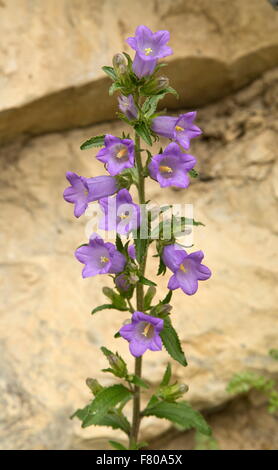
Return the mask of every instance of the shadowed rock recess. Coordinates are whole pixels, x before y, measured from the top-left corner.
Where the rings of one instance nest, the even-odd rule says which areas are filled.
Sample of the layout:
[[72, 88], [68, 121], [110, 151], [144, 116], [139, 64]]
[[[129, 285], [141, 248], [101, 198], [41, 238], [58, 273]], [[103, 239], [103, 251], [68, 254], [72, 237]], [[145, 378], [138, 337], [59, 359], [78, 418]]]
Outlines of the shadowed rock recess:
[[[92, 439], [92, 446], [103, 447], [103, 438], [124, 439], [124, 435], [106, 428], [91, 427], [81, 431], [79, 421], [68, 421], [71, 413], [89, 401], [90, 394], [84, 383], [86, 376], [96, 377], [105, 385], [114, 381], [99, 371], [107, 365], [99, 349], [103, 345], [119, 352], [133, 364], [126, 342], [112, 337], [128, 316], [125, 312], [103, 311], [91, 318], [90, 311], [105, 300], [100, 289], [111, 281], [105, 275], [82, 280], [81, 266], [73, 256], [74, 249], [86, 240], [90, 229], [90, 216], [74, 220], [72, 206], [63, 202], [62, 193], [66, 185], [65, 173], [68, 169], [88, 177], [104, 173], [103, 165], [95, 159], [96, 150], [80, 152], [78, 145], [91, 136], [108, 132], [117, 135], [126, 128], [121, 123], [104, 121], [113, 118], [116, 100], [108, 97], [106, 80], [100, 70], [101, 65], [110, 63], [112, 54], [122, 49], [123, 40], [148, 18], [148, 26], [154, 29], [167, 28], [172, 33], [175, 56], [165, 71], [181, 94], [182, 101], [163, 102], [161, 106], [199, 107], [198, 124], [204, 131], [203, 136], [193, 142], [191, 153], [197, 157], [199, 176], [186, 191], [162, 190], [155, 181], [147, 181], [147, 198], [160, 203], [193, 203], [194, 218], [203, 222], [207, 227], [197, 227], [194, 232], [194, 250], [204, 249], [207, 264], [214, 274], [209, 282], [201, 284], [196, 295], [189, 297], [177, 291], [173, 295], [173, 323], [179, 332], [189, 365], [185, 368], [173, 363], [174, 378], [189, 385], [188, 399], [197, 408], [208, 411], [225, 405], [230, 398], [224, 388], [233, 374], [247, 369], [273, 376], [278, 374], [278, 363], [268, 356], [268, 350], [277, 346], [277, 233], [278, 68], [277, 48], [278, 44], [278, 16], [267, 2], [220, 1], [134, 2], [132, 12], [126, 11], [127, 1], [113, 2], [113, 15], [110, 10], [111, 1], [10, 1], [0, 0], [0, 7], [0, 84], [0, 138], [5, 144], [0, 150], [1, 211], [0, 228], [1, 259], [0, 374], [0, 449], [57, 449], [82, 447], [81, 440]], [[144, 377], [153, 388], [158, 384], [168, 360], [168, 354], [147, 352], [144, 356]], [[169, 423], [150, 417], [143, 420], [141, 439], [152, 439], [169, 429]], [[241, 424], [234, 428], [234, 435], [225, 434], [228, 421], [219, 425], [215, 424], [225, 448], [238, 447]], [[154, 279], [157, 269], [157, 261], [151, 248], [146, 277]], [[255, 443], [266, 420], [250, 420]], [[163, 297], [169, 276], [168, 272], [164, 278], [160, 278], [157, 299]], [[260, 447], [274, 448], [277, 444], [269, 439], [270, 431]], [[173, 448], [170, 438], [163, 446]], [[149, 390], [142, 395], [145, 402], [150, 394]]]

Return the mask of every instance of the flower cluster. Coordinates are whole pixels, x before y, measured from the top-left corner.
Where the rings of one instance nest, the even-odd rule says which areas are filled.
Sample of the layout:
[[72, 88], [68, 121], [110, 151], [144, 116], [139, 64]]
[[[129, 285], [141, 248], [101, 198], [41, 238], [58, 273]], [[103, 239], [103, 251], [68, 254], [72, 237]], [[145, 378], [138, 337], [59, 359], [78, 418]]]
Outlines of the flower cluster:
[[[168, 87], [169, 81], [164, 77], [155, 77], [159, 59], [172, 54], [172, 49], [167, 45], [170, 36], [168, 31], [153, 32], [145, 26], [138, 26], [134, 37], [128, 37], [127, 42], [135, 52], [134, 61], [127, 55], [117, 54], [113, 60], [114, 68], [104, 67], [105, 72], [114, 80], [113, 89], [121, 91], [118, 99], [119, 109], [123, 120], [133, 126], [138, 136], [150, 143], [162, 136], [172, 141], [159, 153], [151, 156], [143, 167], [141, 157], [142, 148], [128, 136], [119, 137], [108, 134], [91, 139], [84, 144], [86, 149], [97, 146], [103, 147], [96, 153], [96, 158], [103, 163], [108, 174], [87, 178], [68, 171], [67, 176], [70, 186], [64, 192], [64, 200], [74, 204], [74, 215], [79, 218], [86, 210], [90, 202], [98, 201], [102, 214], [99, 224], [99, 229], [106, 231], [116, 230], [118, 244], [107, 243], [98, 235], [94, 233], [87, 244], [80, 246], [75, 253], [77, 260], [85, 265], [81, 275], [85, 278], [101, 274], [110, 274], [113, 278], [117, 294], [109, 294], [117, 309], [130, 310], [132, 314], [131, 323], [124, 325], [118, 333], [129, 342], [131, 354], [138, 358], [148, 349], [154, 351], [161, 350], [162, 346], [161, 334], [165, 319], [169, 314], [171, 307], [168, 303], [152, 306], [142, 299], [141, 304], [147, 306], [144, 312], [140, 311], [142, 307], [135, 311], [130, 307], [126, 308], [126, 301], [130, 301], [134, 290], [140, 282], [146, 282], [144, 275], [146, 252], [152, 240], [148, 239], [143, 245], [138, 237], [134, 245], [130, 245], [129, 238], [137, 234], [142, 221], [141, 207], [133, 201], [129, 188], [133, 184], [137, 187], [142, 199], [142, 181], [148, 176], [159, 183], [160, 187], [171, 187], [187, 188], [190, 183], [190, 173], [196, 164], [196, 158], [188, 152], [191, 139], [200, 135], [202, 130], [194, 124], [197, 112], [189, 112], [176, 117], [158, 114], [152, 107], [167, 93], [173, 90]], [[160, 240], [157, 246], [161, 262], [174, 273], [167, 284], [170, 291], [180, 288], [188, 295], [195, 294], [198, 288], [198, 281], [208, 279], [212, 272], [201, 263], [204, 255], [200, 250], [189, 254], [176, 244], [175, 240], [165, 241]], [[128, 241], [124, 246], [120, 236], [128, 237]]]

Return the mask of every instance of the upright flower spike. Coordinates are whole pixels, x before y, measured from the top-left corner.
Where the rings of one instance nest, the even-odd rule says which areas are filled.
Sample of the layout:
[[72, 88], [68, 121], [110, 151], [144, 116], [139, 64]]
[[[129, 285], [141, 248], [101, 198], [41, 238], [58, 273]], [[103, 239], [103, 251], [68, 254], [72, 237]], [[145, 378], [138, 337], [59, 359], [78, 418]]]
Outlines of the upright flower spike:
[[202, 251], [197, 251], [189, 254], [173, 243], [172, 245], [165, 246], [163, 253], [163, 260], [166, 266], [174, 273], [168, 283], [168, 287], [170, 290], [174, 290], [178, 288], [182, 289], [184, 293], [191, 295], [195, 294], [198, 288], [198, 281], [208, 280], [211, 276], [211, 270], [200, 262], [203, 260], [204, 255]]
[[174, 186], [185, 188], [190, 184], [190, 179], [187, 173], [196, 165], [196, 160], [194, 156], [182, 152], [178, 144], [174, 143], [170, 143], [161, 154], [154, 155], [149, 165], [149, 172], [151, 177], [159, 182], [161, 187]]
[[122, 272], [126, 263], [126, 259], [124, 255], [120, 253], [112, 243], [104, 243], [103, 239], [94, 233], [90, 239], [88, 245], [84, 245], [80, 247], [75, 251], [75, 255], [78, 261], [85, 264], [82, 274], [83, 278], [94, 276], [98, 274], [115, 273]]
[[190, 112], [188, 113], [182, 114], [177, 117], [165, 116], [159, 116], [153, 119], [151, 127], [153, 131], [159, 135], [166, 137], [173, 140], [177, 142], [185, 149], [189, 149], [191, 139], [197, 137], [203, 133], [200, 128], [193, 124], [193, 122], [196, 118], [196, 112]]
[[87, 178], [79, 176], [75, 173], [71, 172], [67, 172], [66, 177], [71, 185], [64, 190], [63, 197], [67, 202], [75, 204], [74, 213], [75, 217], [80, 217], [84, 213], [88, 206], [88, 203], [98, 200], [101, 197], [108, 196], [114, 194], [117, 190], [117, 184], [116, 179], [110, 176], [100, 176], [91, 178]]
[[114, 176], [120, 173], [125, 169], [130, 168], [134, 166], [134, 142], [129, 139], [121, 139], [108, 134], [104, 138], [105, 147], [98, 152], [96, 156], [98, 160], [106, 164], [106, 168], [110, 175]]
[[99, 224], [99, 228], [103, 230], [116, 230], [120, 234], [126, 235], [139, 227], [141, 218], [140, 217], [140, 207], [134, 203], [128, 189], [122, 189], [117, 193], [116, 198], [109, 197], [98, 200], [104, 215]]
[[162, 30], [154, 33], [147, 27], [143, 25], [137, 27], [135, 34], [135, 37], [129, 37], [126, 41], [132, 49], [136, 51], [135, 57], [133, 63], [133, 70], [139, 79], [140, 78], [150, 75], [154, 72], [158, 59], [171, 55], [173, 53], [171, 48], [165, 44], [170, 40], [170, 32]]
[[138, 112], [132, 95], [131, 94], [127, 96], [121, 95], [118, 97], [119, 109], [123, 112], [129, 120], [133, 120], [137, 118], [138, 114]]
[[122, 327], [119, 332], [121, 336], [129, 342], [129, 347], [130, 351], [133, 356], [138, 357], [142, 356], [147, 349], [154, 351], [162, 350], [162, 341], [159, 334], [163, 328], [164, 324], [163, 320], [159, 318], [144, 314], [144, 313], [139, 311], [135, 311], [132, 316], [132, 322]]

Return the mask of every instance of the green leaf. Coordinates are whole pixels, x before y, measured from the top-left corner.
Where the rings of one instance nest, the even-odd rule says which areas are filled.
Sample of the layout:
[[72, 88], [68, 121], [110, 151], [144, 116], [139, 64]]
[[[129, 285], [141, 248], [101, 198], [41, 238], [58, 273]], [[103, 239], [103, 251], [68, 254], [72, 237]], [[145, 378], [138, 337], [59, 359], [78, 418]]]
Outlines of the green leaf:
[[149, 129], [145, 122], [139, 122], [134, 125], [134, 128], [137, 133], [146, 143], [152, 146], [152, 142], [150, 130]]
[[170, 301], [172, 297], [173, 291], [171, 290], [169, 290], [167, 294], [163, 300], [160, 302], [163, 304], [168, 304]]
[[122, 254], [124, 251], [124, 246], [121, 239], [120, 235], [116, 234], [116, 244], [117, 250], [121, 252]]
[[187, 361], [181, 347], [180, 341], [176, 332], [171, 323], [170, 319], [167, 316], [164, 320], [164, 326], [160, 334], [163, 344], [170, 356], [182, 365], [185, 366], [187, 365]]
[[128, 67], [129, 67], [131, 71], [132, 69], [133, 62], [129, 54], [125, 52], [123, 52], [123, 53], [126, 58], [128, 63]]
[[161, 91], [165, 94], [165, 93], [169, 93], [175, 95], [175, 96], [178, 100], [179, 96], [179, 95], [177, 91], [173, 88], [169, 86], [170, 87], [168, 87]]
[[246, 393], [253, 388], [263, 392], [267, 392], [273, 388], [275, 384], [274, 381], [267, 378], [261, 375], [256, 374], [252, 372], [242, 372], [244, 373], [235, 374], [228, 384], [226, 389], [228, 393], [237, 394]]
[[129, 309], [128, 307], [124, 308], [117, 306], [116, 306], [113, 304], [104, 304], [102, 305], [97, 307], [92, 310], [91, 314], [94, 314], [100, 311], [108, 309], [113, 309], [123, 311], [128, 311]]
[[91, 138], [84, 142], [80, 147], [81, 150], [86, 150], [95, 147], [100, 147], [104, 145], [104, 141], [105, 135], [100, 135]]
[[116, 441], [110, 440], [108, 441], [113, 448], [117, 450], [128, 450], [125, 446], [118, 442]]
[[157, 286], [157, 284], [141, 275], [140, 274], [139, 281], [143, 284], [149, 286]]
[[105, 287], [101, 290], [103, 290], [104, 295], [110, 299], [111, 301], [111, 305], [115, 306], [113, 307], [120, 310], [122, 310], [120, 311], [127, 309], [126, 301], [125, 300], [122, 296], [118, 294], [112, 289], [108, 287]]
[[102, 69], [112, 80], [117, 80], [117, 76], [115, 72], [113, 67], [107, 66], [103, 66]]
[[198, 431], [196, 431], [195, 436], [195, 443], [194, 450], [219, 450], [219, 448], [218, 444], [216, 440], [213, 436], [208, 436], [203, 434]]
[[83, 421], [82, 427], [86, 427], [95, 424], [100, 424], [109, 410], [114, 407], [119, 403], [129, 397], [131, 398], [132, 394], [128, 389], [121, 384], [117, 384], [110, 387], [106, 387], [100, 392], [98, 394], [89, 406], [89, 410], [88, 414]]
[[278, 360], [278, 349], [271, 349], [269, 352], [269, 354], [273, 359]]
[[165, 96], [163, 95], [159, 94], [150, 97], [146, 99], [143, 105], [142, 110], [142, 111], [147, 119], [151, 117], [155, 112], [157, 107], [158, 102]]
[[136, 258], [139, 264], [142, 260], [145, 253], [146, 253], [148, 241], [147, 239], [141, 239], [140, 236], [140, 229], [133, 233], [135, 249], [136, 253]]
[[170, 421], [179, 425], [184, 430], [195, 428], [200, 432], [207, 435], [211, 435], [211, 430], [209, 426], [206, 422], [202, 415], [197, 411], [192, 408], [187, 402], [180, 402], [176, 403], [160, 401], [160, 402], [150, 408], [148, 406], [143, 413], [144, 416], [155, 416], [159, 418], [164, 418]]
[[194, 168], [190, 170], [189, 173], [191, 177], [195, 178], [199, 176], [198, 172], [197, 172]]
[[[100, 419], [98, 423], [91, 423], [99, 426], [105, 426], [110, 427], [114, 429], [120, 429], [128, 435], [130, 431], [130, 425], [126, 417], [122, 413], [117, 410], [111, 410], [101, 419]], [[72, 419], [76, 417], [83, 422], [88, 419], [89, 413], [90, 405], [88, 405], [82, 409], [78, 409], [70, 418]], [[84, 427], [90, 426], [90, 424], [86, 424], [86, 426], [81, 426]]]
[[169, 384], [171, 377], [172, 372], [171, 369], [171, 365], [172, 364], [168, 363], [162, 380], [160, 384], [160, 386], [167, 386]]
[[149, 387], [149, 385], [141, 378], [134, 374], [127, 377], [128, 382], [129, 382], [138, 386], [148, 389]]

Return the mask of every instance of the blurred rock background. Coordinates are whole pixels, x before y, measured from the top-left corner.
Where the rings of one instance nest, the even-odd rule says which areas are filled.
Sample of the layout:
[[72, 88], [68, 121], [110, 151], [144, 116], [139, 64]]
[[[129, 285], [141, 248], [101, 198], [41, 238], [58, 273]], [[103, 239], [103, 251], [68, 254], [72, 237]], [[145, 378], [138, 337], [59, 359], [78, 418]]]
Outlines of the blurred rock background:
[[[199, 409], [210, 412], [224, 406], [230, 399], [224, 388], [233, 374], [247, 369], [277, 377], [277, 363], [267, 355], [269, 349], [277, 346], [277, 242], [278, 54], [278, 14], [266, 0], [176, 0], [135, 0], [131, 3], [126, 0], [0, 0], [0, 158], [1, 200], [0, 239], [1, 247], [0, 282], [1, 302], [0, 333], [0, 449], [56, 449], [84, 447], [84, 439], [97, 448], [103, 445], [102, 437], [119, 438], [119, 433], [95, 426], [82, 431], [78, 422], [69, 421], [68, 417], [76, 408], [85, 405], [91, 395], [83, 382], [87, 376], [95, 376], [107, 385], [111, 379], [98, 371], [107, 365], [98, 347], [106, 345], [128, 357], [127, 342], [110, 338], [126, 318], [126, 313], [102, 311], [92, 318], [89, 311], [104, 300], [101, 288], [109, 282], [105, 276], [82, 280], [80, 265], [73, 256], [74, 249], [86, 240], [85, 230], [88, 218], [73, 219], [72, 206], [63, 202], [62, 193], [66, 185], [64, 173], [68, 170], [87, 176], [102, 174], [104, 170], [95, 157], [96, 151], [81, 152], [78, 147], [84, 140], [99, 133], [119, 133], [124, 128], [114, 118], [118, 99], [108, 97], [109, 79], [104, 76], [100, 66], [110, 64], [114, 53], [128, 49], [124, 39], [133, 34], [137, 24], [145, 24], [153, 30], [169, 29], [174, 53], [164, 71], [180, 94], [181, 99], [169, 98], [162, 103], [171, 110], [198, 110], [198, 125], [204, 130], [204, 135], [193, 143], [191, 152], [197, 157], [200, 176], [186, 191], [161, 190], [155, 182], [147, 185], [148, 197], [160, 203], [194, 203], [194, 218], [205, 223], [206, 227], [195, 230], [194, 249], [204, 249], [206, 263], [213, 270], [213, 277], [191, 298], [177, 291], [173, 297], [173, 321], [179, 332], [189, 364], [187, 368], [174, 364], [175, 377], [190, 386], [187, 398]], [[221, 412], [218, 437], [221, 448], [275, 448], [275, 418], [255, 419], [239, 402], [236, 409], [229, 407]], [[188, 448], [186, 441], [167, 442], [168, 423], [147, 417], [142, 424], [142, 438], [154, 440], [163, 432], [162, 448]], [[168, 360], [166, 353], [144, 355], [144, 377], [155, 387]], [[157, 269], [156, 259], [149, 257], [148, 277], [154, 278]], [[161, 298], [167, 283], [167, 275], [159, 282]], [[226, 429], [234, 429], [228, 436]]]

